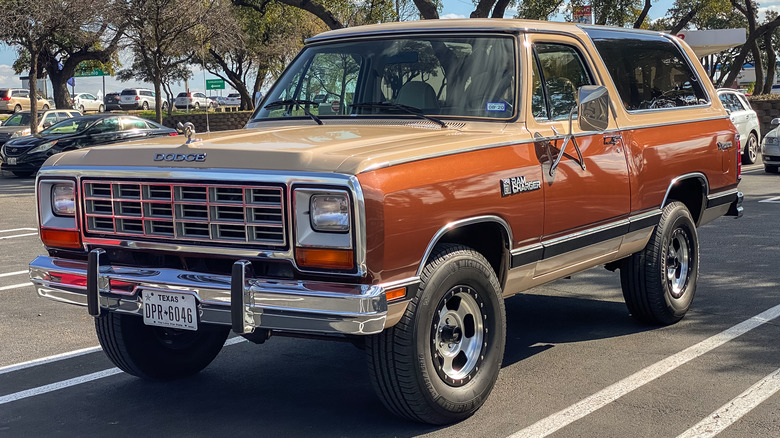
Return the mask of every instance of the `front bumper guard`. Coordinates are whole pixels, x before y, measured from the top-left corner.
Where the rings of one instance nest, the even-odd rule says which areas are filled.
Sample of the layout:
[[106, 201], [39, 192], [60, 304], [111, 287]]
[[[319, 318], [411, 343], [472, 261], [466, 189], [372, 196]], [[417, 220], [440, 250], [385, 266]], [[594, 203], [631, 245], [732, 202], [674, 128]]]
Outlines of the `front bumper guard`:
[[86, 306], [90, 314], [97, 317], [106, 310], [142, 316], [142, 290], [155, 290], [190, 294], [197, 299], [200, 323], [230, 325], [237, 334], [249, 334], [257, 328], [303, 333], [367, 335], [382, 332], [387, 318], [387, 305], [384, 287], [379, 286], [325, 282], [254, 278], [250, 262], [241, 260], [234, 263], [231, 276], [194, 273], [175, 269], [135, 268], [110, 265], [103, 249], [90, 251], [87, 262], [43, 256], [37, 257], [30, 265], [30, 276], [40, 296], [67, 303]]

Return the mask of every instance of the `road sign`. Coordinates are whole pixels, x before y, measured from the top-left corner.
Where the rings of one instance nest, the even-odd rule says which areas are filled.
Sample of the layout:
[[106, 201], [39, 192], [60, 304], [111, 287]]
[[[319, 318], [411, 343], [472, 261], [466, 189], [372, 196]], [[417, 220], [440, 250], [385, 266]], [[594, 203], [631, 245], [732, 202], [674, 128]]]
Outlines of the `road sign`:
[[209, 90], [220, 90], [225, 89], [225, 81], [222, 79], [207, 79], [206, 82], [206, 89]]
[[96, 68], [94, 68], [94, 69], [86, 71], [82, 71], [78, 69], [74, 72], [74, 77], [85, 77], [106, 76], [110, 76], [110, 74], [100, 69]]

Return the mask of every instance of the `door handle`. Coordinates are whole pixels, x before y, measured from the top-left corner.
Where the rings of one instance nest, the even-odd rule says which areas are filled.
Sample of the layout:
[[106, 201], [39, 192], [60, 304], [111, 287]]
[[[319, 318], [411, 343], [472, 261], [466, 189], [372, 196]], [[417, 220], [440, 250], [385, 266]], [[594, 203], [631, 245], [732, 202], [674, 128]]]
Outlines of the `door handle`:
[[604, 144], [607, 145], [613, 145], [617, 143], [618, 141], [622, 141], [622, 136], [618, 134], [616, 135], [604, 135], [603, 140], [604, 138]]

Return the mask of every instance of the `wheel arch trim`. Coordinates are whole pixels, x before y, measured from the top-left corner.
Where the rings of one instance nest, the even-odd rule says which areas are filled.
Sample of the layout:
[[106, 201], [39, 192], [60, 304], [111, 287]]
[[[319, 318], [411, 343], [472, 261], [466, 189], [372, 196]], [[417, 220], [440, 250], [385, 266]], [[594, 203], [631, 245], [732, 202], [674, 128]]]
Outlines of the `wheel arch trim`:
[[669, 200], [669, 196], [672, 191], [677, 184], [683, 181], [691, 179], [698, 179], [702, 184], [703, 194], [703, 199], [706, 199], [709, 195], [710, 190], [708, 181], [707, 176], [700, 172], [693, 172], [687, 174], [681, 175], [672, 179], [667, 189], [662, 202], [659, 208], [663, 208], [667, 204]]
[[447, 223], [436, 232], [426, 248], [415, 275], [420, 278], [427, 262], [430, 257], [435, 247], [446, 234], [453, 230], [467, 226], [484, 223], [494, 223], [499, 225], [503, 231], [506, 241], [508, 245], [507, 249], [511, 251], [513, 236], [511, 228], [506, 220], [498, 216], [492, 215], [484, 215], [461, 219]]

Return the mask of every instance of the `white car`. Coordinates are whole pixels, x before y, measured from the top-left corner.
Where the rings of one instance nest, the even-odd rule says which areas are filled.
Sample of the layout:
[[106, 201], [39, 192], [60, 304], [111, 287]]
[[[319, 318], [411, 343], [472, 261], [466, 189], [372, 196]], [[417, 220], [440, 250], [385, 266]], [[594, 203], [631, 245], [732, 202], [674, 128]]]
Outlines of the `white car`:
[[771, 122], [773, 129], [766, 134], [761, 143], [761, 151], [764, 168], [767, 173], [777, 173], [780, 168], [780, 125], [780, 118], [774, 118]]
[[180, 92], [175, 99], [174, 104], [177, 109], [186, 108], [191, 108], [197, 110], [201, 108], [211, 108], [215, 103], [202, 92]]
[[723, 105], [729, 113], [732, 122], [739, 132], [742, 149], [742, 164], [753, 164], [757, 162], [759, 150], [760, 128], [759, 121], [756, 113], [752, 108], [744, 95], [737, 90], [729, 89], [718, 89], [717, 93]]
[[240, 94], [236, 93], [232, 93], [227, 96], [226, 101], [226, 105], [233, 106], [240, 106], [241, 104], [241, 98]]
[[98, 98], [90, 93], [79, 93], [74, 96], [72, 100], [73, 108], [79, 110], [83, 114], [89, 111], [95, 111], [99, 113], [104, 112], [104, 105], [103, 100]]

